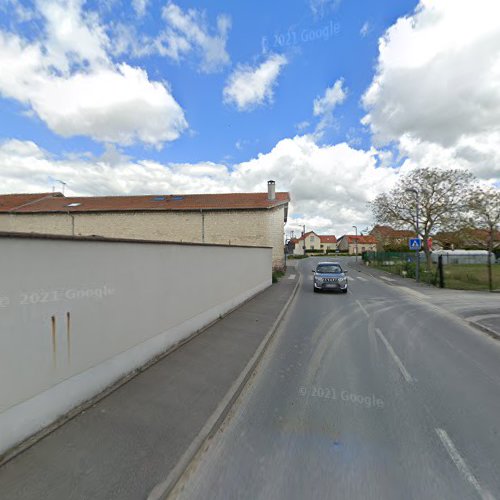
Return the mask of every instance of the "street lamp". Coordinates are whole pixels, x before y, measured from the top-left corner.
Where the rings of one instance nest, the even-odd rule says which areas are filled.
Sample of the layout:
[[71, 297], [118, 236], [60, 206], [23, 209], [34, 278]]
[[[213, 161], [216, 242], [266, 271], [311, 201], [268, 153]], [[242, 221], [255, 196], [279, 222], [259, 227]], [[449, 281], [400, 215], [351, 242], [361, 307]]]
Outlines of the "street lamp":
[[351, 226], [355, 229], [356, 238], [355, 239], [355, 261], [357, 264], [358, 256], [358, 241], [357, 234], [358, 236], [357, 230], [358, 232], [357, 226], [353, 226], [355, 225]]
[[[417, 238], [419, 239], [420, 238], [419, 229], [419, 192], [417, 189], [413, 188], [407, 188], [405, 191], [414, 193], [416, 198], [416, 228]], [[420, 280], [420, 250], [417, 250], [416, 255], [417, 255], [416, 264], [416, 282], [418, 283]]]

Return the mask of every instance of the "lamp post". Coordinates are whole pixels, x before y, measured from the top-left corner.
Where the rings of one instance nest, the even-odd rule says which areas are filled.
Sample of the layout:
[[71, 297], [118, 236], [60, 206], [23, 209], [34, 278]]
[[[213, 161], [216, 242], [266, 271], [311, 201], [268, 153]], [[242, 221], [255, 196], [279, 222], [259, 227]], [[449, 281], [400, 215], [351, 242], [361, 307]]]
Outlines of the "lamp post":
[[355, 229], [356, 238], [355, 239], [355, 261], [357, 264], [358, 256], [358, 237], [357, 239], [358, 231], [357, 226], [353, 226], [355, 225], [351, 226]]
[[[416, 198], [416, 228], [417, 238], [419, 239], [420, 238], [419, 229], [419, 192], [417, 189], [413, 188], [407, 188], [405, 191], [414, 193]], [[417, 258], [416, 261], [416, 282], [418, 283], [420, 280], [420, 250], [417, 250], [416, 253]]]

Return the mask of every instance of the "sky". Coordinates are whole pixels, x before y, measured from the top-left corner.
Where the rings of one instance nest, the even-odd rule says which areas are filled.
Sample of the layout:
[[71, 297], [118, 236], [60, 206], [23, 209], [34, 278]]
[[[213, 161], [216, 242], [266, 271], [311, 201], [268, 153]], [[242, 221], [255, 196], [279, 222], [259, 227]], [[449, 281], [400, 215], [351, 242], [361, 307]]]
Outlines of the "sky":
[[65, 195], [173, 194], [266, 191], [269, 178], [275, 180], [277, 191], [290, 191], [291, 201], [287, 234], [301, 228], [338, 236], [373, 226], [369, 201], [395, 184], [400, 176], [418, 167], [465, 168], [487, 183], [500, 184], [500, 4], [497, 0], [323, 0], [228, 1], [110, 0], [0, 0], [0, 193], [42, 192], [65, 189]]

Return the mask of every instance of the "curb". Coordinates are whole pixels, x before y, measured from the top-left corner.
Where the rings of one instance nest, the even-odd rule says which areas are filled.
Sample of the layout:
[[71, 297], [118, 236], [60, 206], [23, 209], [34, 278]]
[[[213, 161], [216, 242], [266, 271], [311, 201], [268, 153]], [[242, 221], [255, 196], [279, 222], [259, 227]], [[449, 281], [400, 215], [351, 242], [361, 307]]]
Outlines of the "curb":
[[243, 390], [263, 356], [284, 316], [292, 302], [302, 281], [302, 276], [300, 276], [290, 296], [275, 321], [258, 347], [256, 351], [209, 419], [184, 453], [177, 464], [168, 475], [166, 479], [155, 486], [147, 497], [147, 500], [166, 500], [178, 484], [181, 478], [197, 454], [202, 448], [205, 443], [214, 436], [221, 426]]
[[496, 340], [500, 340], [500, 333], [486, 326], [474, 321], [465, 320], [466, 322], [467, 323], [475, 328], [480, 330]]

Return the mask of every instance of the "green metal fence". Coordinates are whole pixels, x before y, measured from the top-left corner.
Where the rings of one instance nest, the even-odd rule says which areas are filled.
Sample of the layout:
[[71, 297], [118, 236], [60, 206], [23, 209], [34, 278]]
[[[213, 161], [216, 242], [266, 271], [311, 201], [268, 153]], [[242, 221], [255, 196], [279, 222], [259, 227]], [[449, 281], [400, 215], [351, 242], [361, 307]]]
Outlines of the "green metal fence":
[[[470, 290], [489, 290], [488, 266], [484, 264], [479, 264], [472, 262], [450, 263], [443, 265], [441, 269], [436, 261], [428, 265], [423, 254], [420, 254], [420, 281], [426, 283], [447, 288]], [[371, 266], [405, 277], [416, 279], [416, 256], [415, 252], [365, 252], [362, 259]], [[492, 263], [492, 288], [495, 292], [500, 290], [500, 264]]]

